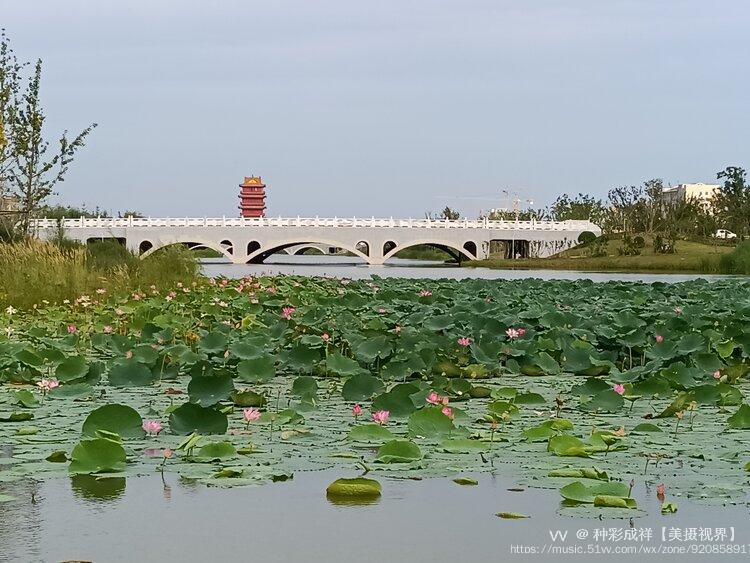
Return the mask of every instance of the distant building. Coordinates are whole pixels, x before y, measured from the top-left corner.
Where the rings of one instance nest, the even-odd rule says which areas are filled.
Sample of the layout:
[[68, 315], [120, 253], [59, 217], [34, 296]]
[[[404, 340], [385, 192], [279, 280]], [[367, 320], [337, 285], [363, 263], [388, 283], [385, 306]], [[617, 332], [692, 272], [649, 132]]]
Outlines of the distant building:
[[674, 186], [664, 188], [662, 193], [667, 202], [672, 203], [684, 202], [690, 200], [696, 201], [705, 209], [710, 209], [714, 198], [721, 186], [716, 184], [694, 183], [685, 183]]
[[0, 195], [0, 212], [17, 212], [21, 210], [21, 203], [20, 199], [16, 196], [8, 195]]
[[260, 177], [250, 176], [252, 177], [245, 177], [243, 183], [239, 185], [240, 189], [240, 195], [239, 193], [240, 203], [239, 207], [241, 217], [250, 218], [257, 218], [265, 216], [266, 209], [265, 200], [266, 196], [265, 191], [265, 185]]

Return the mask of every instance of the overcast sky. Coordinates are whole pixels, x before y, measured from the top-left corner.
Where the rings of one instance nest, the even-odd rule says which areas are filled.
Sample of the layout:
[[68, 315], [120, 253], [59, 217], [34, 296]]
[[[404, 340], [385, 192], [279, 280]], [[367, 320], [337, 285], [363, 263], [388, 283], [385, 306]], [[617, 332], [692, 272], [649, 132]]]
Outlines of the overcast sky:
[[60, 189], [61, 201], [113, 210], [136, 209], [154, 216], [237, 215], [237, 186], [245, 175], [258, 174], [268, 183], [269, 214], [292, 216], [419, 216], [448, 204], [468, 213], [501, 205], [500, 189], [515, 190], [542, 206], [562, 192], [604, 195], [609, 188], [661, 176], [666, 182], [711, 181], [725, 165], [750, 165], [750, 3], [745, 0], [377, 0], [299, 0], [129, 0], [123, 3], [94, 0], [0, 0], [0, 19], [21, 58], [44, 60], [43, 97], [52, 139], [64, 129], [77, 130], [94, 121], [99, 123]]

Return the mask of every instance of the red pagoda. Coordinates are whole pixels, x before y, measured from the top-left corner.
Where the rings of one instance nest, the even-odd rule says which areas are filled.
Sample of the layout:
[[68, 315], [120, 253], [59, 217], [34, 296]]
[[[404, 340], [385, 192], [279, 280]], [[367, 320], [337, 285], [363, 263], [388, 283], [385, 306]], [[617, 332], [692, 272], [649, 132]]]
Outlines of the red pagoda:
[[265, 192], [265, 186], [260, 177], [250, 176], [252, 177], [245, 177], [243, 183], [239, 185], [241, 189], [239, 194], [240, 202], [239, 208], [241, 213], [241, 217], [248, 218], [255, 218], [264, 217], [266, 209], [265, 202], [266, 195]]

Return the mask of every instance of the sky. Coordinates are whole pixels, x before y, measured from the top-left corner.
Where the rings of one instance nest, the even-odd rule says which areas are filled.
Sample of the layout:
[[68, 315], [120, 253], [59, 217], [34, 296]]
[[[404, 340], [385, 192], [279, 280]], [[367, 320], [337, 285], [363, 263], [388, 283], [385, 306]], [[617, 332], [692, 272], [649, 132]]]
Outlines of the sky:
[[658, 177], [669, 183], [712, 181], [726, 165], [750, 166], [750, 40], [750, 3], [743, 0], [380, 0], [371, 3], [346, 0], [175, 0], [111, 2], [96, 0], [0, 0], [0, 21], [20, 58], [45, 62], [42, 92], [50, 138], [98, 123], [58, 190], [57, 201], [115, 211], [133, 209], [152, 216], [236, 216], [239, 185], [245, 175], [260, 175], [267, 184], [269, 215], [419, 217], [448, 205], [467, 215], [508, 204], [502, 189], [542, 207], [562, 193], [605, 195], [608, 189]]

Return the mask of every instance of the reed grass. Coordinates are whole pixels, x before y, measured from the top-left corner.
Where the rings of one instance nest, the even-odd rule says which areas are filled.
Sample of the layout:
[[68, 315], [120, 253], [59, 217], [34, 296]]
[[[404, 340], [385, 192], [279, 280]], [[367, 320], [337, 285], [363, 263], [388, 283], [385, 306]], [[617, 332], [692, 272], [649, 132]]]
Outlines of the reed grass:
[[60, 303], [67, 299], [72, 301], [82, 295], [97, 296], [119, 295], [155, 285], [159, 288], [173, 287], [177, 282], [190, 283], [198, 276], [199, 267], [194, 257], [186, 250], [179, 247], [167, 247], [142, 260], [115, 242], [103, 242], [85, 246], [27, 240], [22, 242], [0, 244], [0, 306], [22, 309], [49, 303]]

